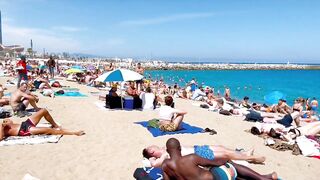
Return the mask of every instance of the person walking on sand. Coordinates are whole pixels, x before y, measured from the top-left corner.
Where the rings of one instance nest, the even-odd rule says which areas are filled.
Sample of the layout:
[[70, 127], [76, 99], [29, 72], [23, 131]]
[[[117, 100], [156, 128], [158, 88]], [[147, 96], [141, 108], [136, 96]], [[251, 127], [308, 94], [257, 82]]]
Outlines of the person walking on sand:
[[[141, 63], [138, 63], [136, 68], [136, 72], [142, 75], [143, 77], [144, 73], [144, 69], [141, 65]], [[137, 90], [141, 91], [143, 87], [143, 80], [137, 80], [136, 82], [136, 86]]]
[[[12, 136], [22, 136], [39, 135], [43, 134], [58, 135], [75, 135], [80, 136], [85, 134], [84, 131], [71, 131], [63, 129], [55, 122], [49, 112], [45, 109], [42, 109], [32, 115], [25, 121], [20, 124], [17, 123], [13, 123], [13, 121], [9, 119], [4, 119], [0, 126], [0, 141], [7, 137]], [[40, 121], [43, 116], [52, 126], [53, 127], [36, 127], [37, 125]]]
[[18, 72], [18, 75], [17, 88], [19, 88], [21, 84], [20, 84], [22, 79], [27, 82], [28, 80], [27, 72], [26, 63], [26, 58], [23, 54], [20, 58], [20, 59], [17, 64], [17, 68], [16, 68]]
[[51, 78], [54, 78], [54, 71], [56, 64], [55, 60], [54, 60], [53, 56], [50, 56], [49, 60], [47, 61], [47, 65], [49, 69], [49, 71]]

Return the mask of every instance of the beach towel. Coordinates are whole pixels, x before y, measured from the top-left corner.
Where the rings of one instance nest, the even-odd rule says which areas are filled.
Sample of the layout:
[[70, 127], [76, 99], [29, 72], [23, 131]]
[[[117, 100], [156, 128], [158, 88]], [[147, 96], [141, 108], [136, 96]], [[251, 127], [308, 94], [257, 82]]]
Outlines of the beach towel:
[[0, 142], [0, 146], [20, 145], [30, 144], [29, 145], [48, 143], [57, 143], [60, 139], [63, 136], [61, 135], [33, 135], [29, 136], [11, 136], [1, 141]]
[[161, 168], [149, 167], [144, 167], [142, 168], [137, 168], [134, 173], [133, 175], [136, 180], [163, 180], [163, 172]]
[[166, 135], [177, 134], [183, 134], [187, 133], [192, 134], [203, 132], [203, 129], [199, 127], [193, 126], [190, 125], [184, 122], [182, 122], [182, 126], [181, 130], [176, 131], [172, 132], [168, 132], [162, 131], [158, 128], [154, 128], [148, 127], [148, 121], [143, 121], [139, 122], [135, 122], [135, 124], [139, 124], [148, 129], [148, 130], [153, 136], [154, 137]]
[[320, 154], [320, 146], [316, 141], [306, 138], [308, 137], [302, 136], [300, 136], [296, 138], [296, 141], [301, 151], [304, 156], [319, 156]]
[[79, 92], [73, 92], [69, 91], [71, 92], [64, 92], [64, 94], [59, 94], [55, 93], [55, 96], [70, 97], [87, 97], [87, 95], [85, 95]]

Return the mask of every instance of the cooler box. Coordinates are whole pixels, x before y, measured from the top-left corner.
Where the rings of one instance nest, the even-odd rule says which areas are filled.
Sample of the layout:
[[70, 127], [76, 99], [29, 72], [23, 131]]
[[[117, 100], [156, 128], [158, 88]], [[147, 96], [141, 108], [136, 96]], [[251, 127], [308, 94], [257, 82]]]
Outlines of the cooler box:
[[127, 96], [123, 98], [124, 102], [124, 109], [134, 109], [134, 101], [133, 97], [129, 96]]

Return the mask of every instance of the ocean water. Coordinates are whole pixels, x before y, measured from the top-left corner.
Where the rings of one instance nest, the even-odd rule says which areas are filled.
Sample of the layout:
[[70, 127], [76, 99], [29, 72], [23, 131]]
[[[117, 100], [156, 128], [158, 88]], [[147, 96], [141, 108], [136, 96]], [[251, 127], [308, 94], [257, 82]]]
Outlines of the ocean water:
[[197, 81], [199, 85], [204, 85], [213, 86], [215, 90], [216, 95], [219, 90], [222, 95], [226, 86], [231, 89], [231, 98], [241, 99], [245, 96], [250, 97], [250, 101], [253, 102], [264, 103], [264, 96], [274, 91], [279, 91], [285, 94], [288, 104], [292, 105], [294, 101], [297, 97], [310, 98], [316, 97], [318, 101], [320, 97], [320, 70], [151, 70], [144, 72], [146, 76], [150, 75], [154, 79], [158, 79], [163, 78], [166, 83], [170, 85], [177, 83], [183, 87], [193, 78]]

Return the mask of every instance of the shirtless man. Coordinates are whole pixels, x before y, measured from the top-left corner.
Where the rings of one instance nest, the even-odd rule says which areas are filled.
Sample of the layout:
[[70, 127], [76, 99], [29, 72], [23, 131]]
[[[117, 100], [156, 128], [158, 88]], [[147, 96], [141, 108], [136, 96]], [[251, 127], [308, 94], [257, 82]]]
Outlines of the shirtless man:
[[[265, 161], [265, 157], [261, 156], [257, 156], [253, 155], [253, 150], [245, 152], [238, 152], [219, 145], [205, 145], [203, 146], [185, 146], [181, 147], [181, 152], [183, 156], [195, 153], [196, 154], [204, 158], [214, 160], [212, 159], [219, 158], [225, 158], [229, 160], [244, 160], [253, 163], [262, 163]], [[153, 145], [143, 149], [143, 157], [148, 158], [152, 167], [160, 167], [164, 160], [169, 158], [169, 154], [166, 151], [165, 147], [159, 147], [155, 145]]]
[[[233, 163], [227, 163], [228, 159], [224, 158], [217, 158], [214, 160], [209, 160], [201, 157], [195, 154], [190, 154], [186, 156], [181, 156], [181, 148], [180, 144], [178, 140], [174, 138], [170, 138], [166, 143], [167, 151], [170, 156], [170, 159], [167, 159], [163, 162], [162, 167], [164, 180], [175, 179], [191, 180], [204, 179], [208, 180], [221, 179], [235, 179], [238, 177], [242, 179], [257, 179], [261, 180], [270, 179], [277, 179], [277, 175], [275, 172], [271, 174], [265, 175], [261, 175], [254, 171], [244, 166]], [[209, 170], [201, 167], [209, 167]]]
[[[144, 69], [141, 65], [141, 63], [138, 63], [136, 68], [136, 72], [142, 75], [144, 75]], [[136, 88], [139, 90], [141, 90], [143, 85], [143, 80], [139, 80], [137, 81], [136, 82]]]
[[[75, 135], [80, 136], [85, 134], [84, 131], [71, 131], [63, 129], [54, 121], [52, 117], [46, 109], [42, 109], [37, 112], [31, 116], [25, 121], [20, 124], [14, 123], [9, 119], [4, 119], [0, 126], [0, 141], [4, 139], [5, 137], [14, 136], [23, 136], [36, 135], [42, 134], [63, 135]], [[52, 128], [50, 127], [36, 127], [37, 125], [40, 121], [43, 116], [52, 126]]]
[[40, 100], [39, 99], [36, 95], [34, 95], [27, 91], [28, 88], [27, 83], [23, 82], [19, 88], [14, 92], [12, 94], [10, 100], [10, 104], [13, 109], [14, 112], [19, 112], [17, 113], [24, 112], [29, 104], [30, 103], [33, 108], [37, 111], [40, 109], [37, 105], [36, 103]]

